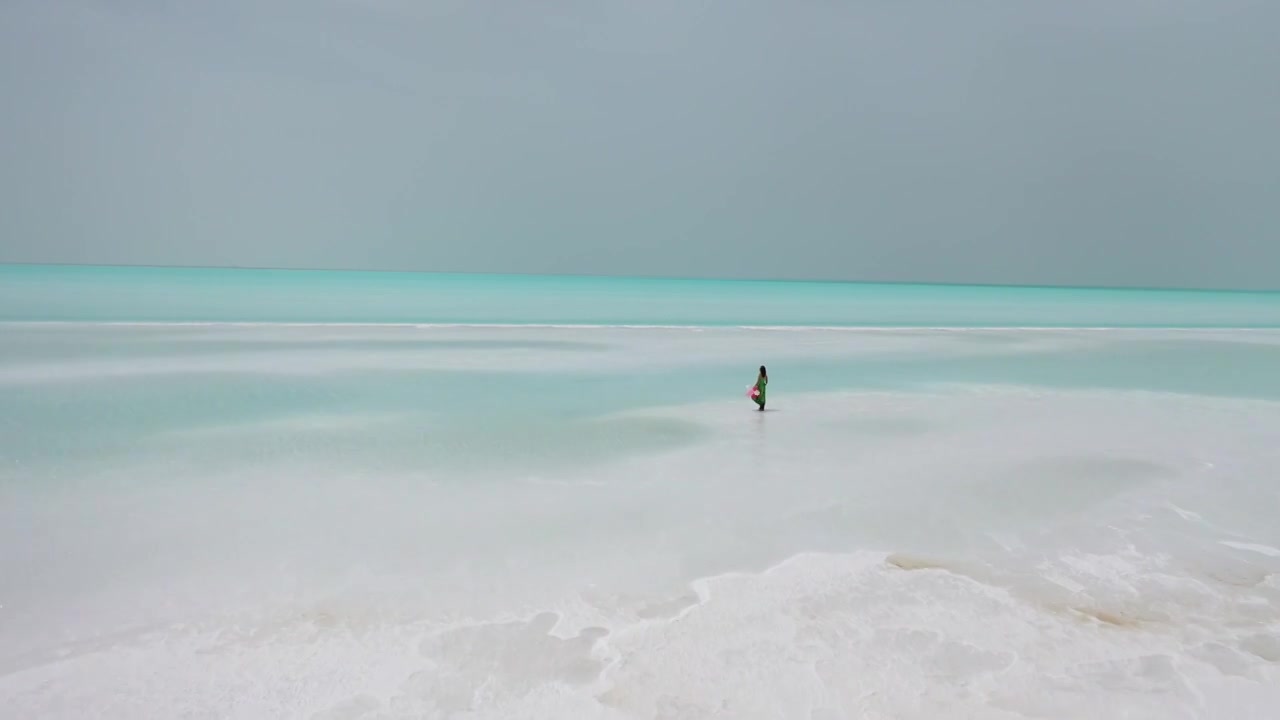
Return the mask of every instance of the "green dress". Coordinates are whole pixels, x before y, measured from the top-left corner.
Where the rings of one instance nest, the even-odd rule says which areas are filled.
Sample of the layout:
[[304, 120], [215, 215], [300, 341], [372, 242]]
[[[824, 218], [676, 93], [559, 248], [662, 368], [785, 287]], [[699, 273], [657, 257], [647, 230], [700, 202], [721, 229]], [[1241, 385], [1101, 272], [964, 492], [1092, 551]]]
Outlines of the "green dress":
[[766, 399], [766, 395], [767, 377], [759, 377], [755, 386], [759, 392], [758, 396], [754, 399], [756, 403], [762, 407], [765, 405]]

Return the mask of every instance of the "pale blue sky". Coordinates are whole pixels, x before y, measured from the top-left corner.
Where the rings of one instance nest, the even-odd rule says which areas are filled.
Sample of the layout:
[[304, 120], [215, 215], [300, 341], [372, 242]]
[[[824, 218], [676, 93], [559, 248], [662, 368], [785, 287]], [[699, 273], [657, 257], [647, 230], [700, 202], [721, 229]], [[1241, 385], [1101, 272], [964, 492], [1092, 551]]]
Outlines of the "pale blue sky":
[[590, 1], [224, 0], [213, 2], [6, 0], [0, 9], [0, 261], [172, 264], [1280, 289], [1280, 2], [1120, 0], [928, 2]]

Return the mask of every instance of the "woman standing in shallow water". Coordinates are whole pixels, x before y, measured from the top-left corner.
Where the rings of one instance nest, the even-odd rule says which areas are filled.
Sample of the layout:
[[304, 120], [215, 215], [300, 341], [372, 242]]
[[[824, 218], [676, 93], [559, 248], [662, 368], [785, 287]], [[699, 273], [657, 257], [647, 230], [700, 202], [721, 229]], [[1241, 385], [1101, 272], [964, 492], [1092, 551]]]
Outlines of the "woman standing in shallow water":
[[762, 411], [765, 409], [766, 397], [766, 387], [768, 382], [768, 378], [766, 368], [762, 365], [759, 369], [759, 374], [754, 387], [755, 392], [753, 399], [758, 405], [758, 410]]

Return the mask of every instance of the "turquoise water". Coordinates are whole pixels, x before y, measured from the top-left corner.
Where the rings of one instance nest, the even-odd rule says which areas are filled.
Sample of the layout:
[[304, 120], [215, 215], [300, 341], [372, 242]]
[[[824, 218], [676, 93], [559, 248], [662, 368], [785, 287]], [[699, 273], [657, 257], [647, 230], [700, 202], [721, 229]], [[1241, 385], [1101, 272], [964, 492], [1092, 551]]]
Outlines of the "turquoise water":
[[[1280, 528], [1274, 521], [1280, 448], [1280, 297], [1276, 294], [237, 270], [0, 266], [0, 645], [0, 705], [17, 717], [562, 717], [747, 716], [763, 707], [780, 717], [1174, 717], [1195, 706], [1203, 717], [1266, 718], [1280, 701]], [[743, 394], [762, 362], [770, 367], [769, 410], [759, 413]]]
[[0, 321], [223, 322], [625, 325], [704, 326], [1105, 327], [1280, 327], [1280, 293], [787, 282], [232, 269], [0, 265]]

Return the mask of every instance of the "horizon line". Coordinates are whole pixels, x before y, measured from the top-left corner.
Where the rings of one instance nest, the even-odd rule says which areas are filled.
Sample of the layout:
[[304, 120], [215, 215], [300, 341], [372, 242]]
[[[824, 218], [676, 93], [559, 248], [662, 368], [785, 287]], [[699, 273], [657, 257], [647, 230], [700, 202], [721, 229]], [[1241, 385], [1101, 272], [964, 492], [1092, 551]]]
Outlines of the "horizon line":
[[207, 265], [169, 264], [0, 261], [1, 266], [157, 269], [206, 270], [232, 270], [286, 272], [377, 273], [395, 274], [592, 279], [745, 283], [779, 283], [841, 285], [880, 285], [1015, 289], [1134, 291], [1141, 292], [1190, 292], [1256, 294], [1280, 294], [1280, 289], [1165, 286], [1086, 285], [957, 282], [935, 282], [915, 280], [867, 280], [811, 278], [803, 279], [752, 277], [728, 277], [682, 276], [588, 273], [553, 273], [444, 270], [411, 270], [368, 268], [301, 267], [238, 265]]

